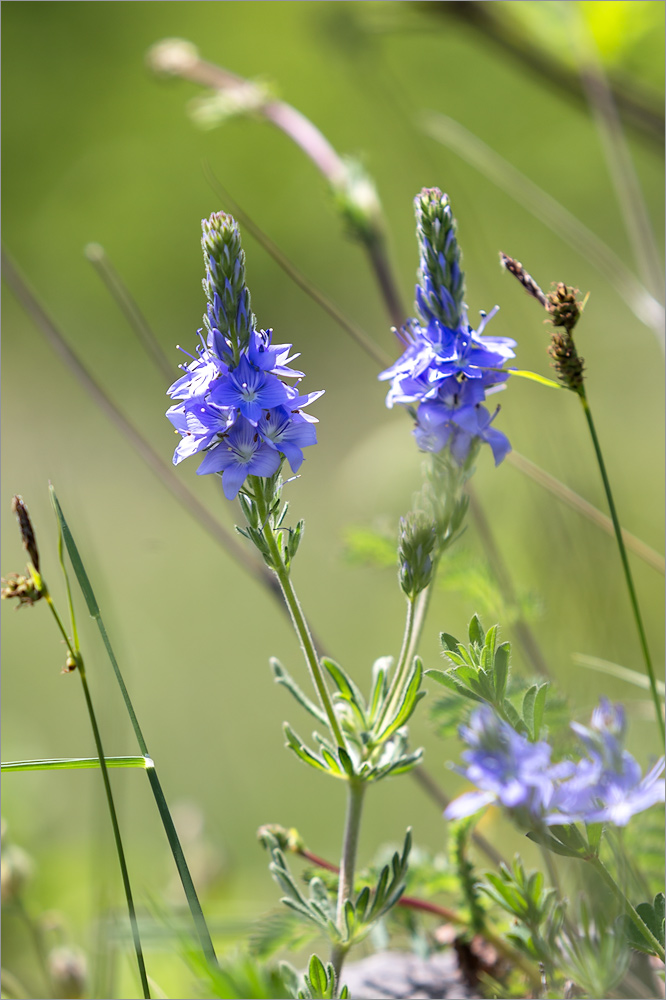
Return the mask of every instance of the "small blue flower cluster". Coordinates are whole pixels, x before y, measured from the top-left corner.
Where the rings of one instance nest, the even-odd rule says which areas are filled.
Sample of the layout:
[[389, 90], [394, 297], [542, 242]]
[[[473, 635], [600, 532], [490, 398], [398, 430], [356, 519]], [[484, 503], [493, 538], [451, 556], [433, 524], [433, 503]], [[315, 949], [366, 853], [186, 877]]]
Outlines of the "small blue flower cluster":
[[208, 302], [203, 329], [198, 331], [201, 343], [190, 363], [181, 366], [186, 373], [169, 388], [168, 394], [178, 402], [167, 411], [167, 417], [182, 436], [173, 456], [174, 465], [198, 452], [206, 452], [197, 474], [221, 473], [224, 495], [234, 500], [248, 475], [267, 477], [277, 472], [285, 456], [296, 473], [303, 461], [303, 448], [316, 443], [315, 418], [301, 411], [321, 395], [322, 391], [300, 395], [295, 385], [284, 383], [283, 378], [301, 380], [303, 373], [288, 366], [299, 355], [290, 355], [291, 345], [272, 345], [272, 330], [257, 329], [245, 280], [244, 259], [238, 227], [233, 217], [218, 212], [202, 222], [202, 243], [206, 273], [203, 284]]
[[423, 189], [415, 199], [420, 261], [416, 291], [416, 306], [420, 319], [411, 319], [396, 333], [406, 349], [397, 362], [379, 376], [380, 380], [392, 380], [386, 401], [389, 408], [398, 403], [409, 406], [416, 418], [415, 439], [423, 451], [440, 452], [448, 445], [455, 462], [464, 464], [474, 443], [480, 440], [490, 445], [497, 466], [512, 448], [506, 436], [491, 426], [499, 410], [491, 414], [482, 404], [488, 394], [500, 390], [510, 373], [501, 369], [506, 361], [514, 356], [515, 341], [508, 338], [481, 336], [486, 325], [498, 310], [498, 306], [482, 318], [476, 331], [469, 325], [464, 300], [464, 275], [460, 267], [460, 252], [456, 238], [455, 223], [447, 196], [438, 189]]
[[462, 754], [468, 766], [459, 771], [482, 790], [464, 794], [450, 804], [445, 813], [446, 818], [455, 819], [470, 815], [487, 804], [498, 803], [508, 809], [523, 826], [562, 825], [578, 822], [626, 825], [632, 816], [665, 799], [664, 781], [659, 779], [664, 769], [664, 757], [657, 762], [643, 779], [638, 762], [623, 748], [626, 725], [623, 708], [602, 698], [592, 716], [590, 728], [572, 722], [572, 727], [584, 744], [588, 756], [576, 762], [551, 763], [552, 748], [545, 742], [530, 742], [497, 716], [488, 705], [473, 712], [469, 725], [461, 728], [460, 735], [471, 749]]

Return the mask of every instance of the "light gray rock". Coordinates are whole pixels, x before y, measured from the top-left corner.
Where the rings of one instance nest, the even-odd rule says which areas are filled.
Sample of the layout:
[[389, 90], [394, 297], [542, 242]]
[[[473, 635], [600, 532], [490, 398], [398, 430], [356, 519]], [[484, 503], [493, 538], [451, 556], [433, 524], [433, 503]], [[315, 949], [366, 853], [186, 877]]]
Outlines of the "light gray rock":
[[391, 951], [376, 953], [360, 961], [350, 963], [343, 968], [342, 980], [348, 987], [352, 1000], [471, 1000], [477, 996], [466, 987], [462, 981], [454, 951], [442, 952], [425, 959], [408, 952]]

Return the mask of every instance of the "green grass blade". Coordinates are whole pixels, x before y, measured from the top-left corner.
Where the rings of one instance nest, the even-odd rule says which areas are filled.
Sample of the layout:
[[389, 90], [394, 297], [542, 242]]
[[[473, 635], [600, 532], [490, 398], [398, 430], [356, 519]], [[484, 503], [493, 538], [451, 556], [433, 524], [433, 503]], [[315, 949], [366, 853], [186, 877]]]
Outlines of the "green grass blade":
[[[574, 662], [599, 672], [625, 681], [645, 690], [650, 690], [650, 681], [647, 676], [634, 670], [604, 659], [576, 652], [573, 656]], [[662, 681], [656, 681], [656, 687], [660, 696], [664, 699], [666, 692], [666, 687]]]
[[153, 766], [146, 766], [149, 781], [187, 900], [202, 950], [208, 962], [217, 965], [217, 959], [212, 941], [185, 857], [154, 764], [150, 755], [121, 672], [102, 619], [100, 609], [74, 540], [59, 503], [52, 484], [50, 490], [54, 506], [76, 577], [83, 593], [90, 613], [96, 622], [124, 700], [140, 750]]
[[[96, 758], [67, 758], [4, 762], [0, 765], [2, 772], [46, 770], [100, 768], [100, 759]], [[124, 756], [110, 757], [106, 756], [105, 761], [106, 768], [142, 768], [147, 769], [153, 765], [151, 760], [143, 756]]]

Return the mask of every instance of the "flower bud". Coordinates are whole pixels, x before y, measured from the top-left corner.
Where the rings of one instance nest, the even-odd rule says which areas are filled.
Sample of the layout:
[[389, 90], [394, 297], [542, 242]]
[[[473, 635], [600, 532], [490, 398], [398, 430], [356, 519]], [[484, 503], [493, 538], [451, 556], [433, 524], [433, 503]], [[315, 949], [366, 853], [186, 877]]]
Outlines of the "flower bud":
[[456, 235], [456, 226], [448, 196], [436, 188], [423, 188], [414, 201], [420, 257], [416, 295], [416, 307], [426, 325], [433, 318], [452, 330], [457, 330], [466, 320], [464, 297], [464, 274], [460, 267], [461, 254]]
[[412, 512], [400, 520], [399, 542], [398, 549], [400, 586], [405, 594], [412, 600], [429, 585], [433, 571], [432, 555], [437, 536], [435, 526], [431, 518], [422, 511]]

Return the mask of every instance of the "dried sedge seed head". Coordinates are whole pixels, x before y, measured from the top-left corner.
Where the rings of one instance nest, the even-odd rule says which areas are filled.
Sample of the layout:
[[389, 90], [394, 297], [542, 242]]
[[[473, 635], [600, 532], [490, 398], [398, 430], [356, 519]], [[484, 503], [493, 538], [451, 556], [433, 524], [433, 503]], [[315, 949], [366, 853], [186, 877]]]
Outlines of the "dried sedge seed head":
[[568, 330], [562, 331], [555, 329], [552, 334], [548, 352], [552, 360], [552, 366], [555, 370], [560, 381], [568, 388], [579, 393], [584, 381], [584, 359], [578, 356], [574, 342]]
[[13, 573], [6, 578], [2, 578], [2, 586], [0, 590], [0, 599], [10, 599], [14, 598], [18, 600], [17, 608], [23, 606], [31, 606], [43, 596], [42, 591], [37, 588], [33, 579], [30, 575], [22, 575]]
[[549, 309], [548, 300], [545, 294], [536, 282], [524, 268], [522, 263], [501, 252], [500, 253], [500, 261], [502, 266], [518, 280], [528, 293], [538, 301], [544, 308]]
[[551, 321], [555, 327], [565, 327], [570, 333], [577, 323], [582, 311], [580, 303], [576, 299], [579, 290], [568, 286], [560, 282], [555, 286], [555, 290], [550, 292], [547, 297], [548, 303], [547, 307], [551, 315]]
[[21, 533], [23, 544], [35, 569], [39, 573], [39, 556], [35, 536], [29, 515], [22, 498], [17, 494], [12, 501], [12, 510], [17, 516]]

